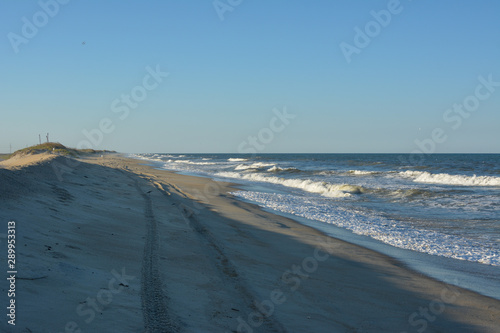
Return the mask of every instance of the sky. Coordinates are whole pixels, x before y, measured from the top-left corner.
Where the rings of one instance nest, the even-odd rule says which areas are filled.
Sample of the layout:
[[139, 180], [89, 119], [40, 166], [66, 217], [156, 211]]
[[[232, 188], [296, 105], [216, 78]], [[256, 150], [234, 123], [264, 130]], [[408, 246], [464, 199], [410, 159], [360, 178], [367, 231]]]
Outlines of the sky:
[[0, 153], [39, 143], [39, 134], [71, 147], [115, 150], [130, 153], [162, 152], [169, 153], [233, 153], [254, 151], [261, 153], [445, 153], [449, 152], [500, 153], [500, 1], [426, 0], [362, 1], [358, 0], [316, 1], [281, 0], [133, 1], [120, 0], [98, 1], [55, 0], [25, 1], [0, 0]]

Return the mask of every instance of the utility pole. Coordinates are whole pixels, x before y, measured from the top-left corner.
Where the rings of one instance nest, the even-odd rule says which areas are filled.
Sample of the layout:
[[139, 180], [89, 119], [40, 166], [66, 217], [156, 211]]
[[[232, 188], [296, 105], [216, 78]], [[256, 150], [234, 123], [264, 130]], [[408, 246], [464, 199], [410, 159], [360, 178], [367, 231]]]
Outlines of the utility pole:
[[39, 143], [41, 146], [41, 135], [39, 133]]
[[46, 136], [47, 140], [47, 144], [49, 141], [49, 134], [48, 132]]

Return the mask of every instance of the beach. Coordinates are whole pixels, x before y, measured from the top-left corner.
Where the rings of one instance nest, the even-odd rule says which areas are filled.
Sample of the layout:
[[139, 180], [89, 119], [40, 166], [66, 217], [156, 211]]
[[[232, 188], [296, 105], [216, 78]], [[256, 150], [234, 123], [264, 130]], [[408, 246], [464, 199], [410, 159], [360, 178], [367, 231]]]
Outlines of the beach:
[[[15, 327], [2, 320], [0, 331], [11, 332], [421, 332], [497, 332], [500, 325], [500, 301], [435, 280], [408, 268], [403, 263], [388, 256], [335, 238], [283, 216], [273, 214], [253, 204], [239, 200], [229, 193], [238, 189], [236, 185], [152, 168], [141, 162], [115, 153], [75, 160], [47, 153], [14, 158], [0, 163], [0, 234], [7, 235], [7, 222], [15, 222], [16, 248], [15, 299]], [[10, 284], [3, 278], [1, 302], [7, 306]], [[7, 268], [7, 256], [2, 255], [2, 265]], [[4, 236], [1, 246], [6, 249]]]

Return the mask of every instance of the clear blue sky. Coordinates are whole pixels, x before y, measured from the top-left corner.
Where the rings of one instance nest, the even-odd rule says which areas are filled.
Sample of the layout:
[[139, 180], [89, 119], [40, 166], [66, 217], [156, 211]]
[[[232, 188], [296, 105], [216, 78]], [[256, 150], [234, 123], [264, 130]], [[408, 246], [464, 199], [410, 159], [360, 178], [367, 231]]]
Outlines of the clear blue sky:
[[[414, 140], [432, 140], [432, 131], [440, 127], [447, 139], [435, 142], [435, 152], [500, 152], [500, 87], [478, 87], [481, 100], [475, 96], [480, 76], [500, 83], [500, 1], [462, 1], [402, 0], [398, 7], [388, 1], [221, 0], [218, 14], [212, 1], [70, 1], [55, 10], [53, 0], [31, 1], [0, 1], [0, 111], [0, 152], [9, 152], [9, 144], [18, 149], [38, 142], [38, 134], [50, 133], [50, 139], [74, 147], [87, 139], [81, 131], [97, 129], [102, 119], [108, 119], [101, 141], [95, 131], [93, 148], [133, 152], [237, 152], [239, 145], [260, 134], [265, 142], [258, 141], [263, 152], [409, 152], [420, 149]], [[340, 45], [355, 46], [356, 26], [363, 31], [367, 28], [372, 36], [368, 45], [361, 45], [348, 62]], [[284, 126], [275, 121], [272, 141], [269, 136], [274, 107], [297, 116]], [[148, 66], [170, 74], [157, 84], [151, 76], [145, 81], [151, 91], [143, 88]], [[466, 100], [472, 104], [468, 117], [446, 110]], [[390, 22], [376, 23], [371, 11], [387, 10], [392, 7]], [[141, 98], [134, 108], [127, 107], [120, 97], [133, 91]], [[40, 3], [47, 3], [49, 14], [44, 13]], [[39, 25], [35, 34], [28, 26], [35, 23]]]

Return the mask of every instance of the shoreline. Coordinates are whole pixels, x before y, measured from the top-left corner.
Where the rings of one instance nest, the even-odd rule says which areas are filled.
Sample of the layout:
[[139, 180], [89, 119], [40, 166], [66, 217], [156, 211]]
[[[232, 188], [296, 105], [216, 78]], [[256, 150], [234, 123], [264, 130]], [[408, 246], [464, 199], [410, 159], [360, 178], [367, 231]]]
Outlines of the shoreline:
[[382, 254], [399, 261], [408, 268], [436, 280], [475, 292], [484, 296], [500, 300], [500, 291], [498, 287], [500, 284], [500, 267], [476, 262], [455, 259], [441, 256], [437, 256], [396, 247], [382, 242], [365, 235], [359, 235], [337, 226], [296, 216], [291, 214], [273, 210], [273, 209], [260, 206], [249, 200], [238, 198], [240, 200], [256, 205], [261, 209], [277, 215], [283, 216], [322, 232], [327, 236], [341, 240], [376, 252]]
[[[169, 327], [169, 331], [292, 331], [416, 331], [425, 327], [428, 331], [453, 330], [493, 331], [500, 323], [500, 301], [432, 279], [406, 268], [398, 261], [380, 253], [331, 237], [291, 219], [262, 210], [256, 205], [241, 201], [228, 194], [235, 184], [215, 182], [207, 178], [182, 175], [144, 165], [142, 161], [115, 155], [107, 155], [103, 158], [86, 158], [64, 175], [64, 181], [60, 182], [47, 162], [15, 171], [13, 176], [0, 175], [10, 181], [38, 186], [37, 191], [16, 193], [16, 186], [9, 186], [14, 196], [0, 198], [6, 204], [1, 219], [18, 219], [20, 238], [30, 244], [18, 254], [40, 263], [31, 275], [46, 274], [48, 278], [19, 281], [20, 299], [32, 302], [29, 308], [20, 308], [19, 323], [41, 322], [42, 331], [63, 330], [71, 317], [82, 329], [93, 330], [114, 327], [119, 317], [127, 316], [121, 331], [141, 331], [141, 327], [150, 328]], [[57, 295], [54, 306], [60, 309], [60, 317], [51, 321], [43, 315], [34, 299], [40, 302], [51, 295]], [[75, 315], [75, 308], [91, 311], [89, 296], [99, 300], [99, 294], [114, 296], [113, 301], [99, 307], [90, 323], [90, 313], [83, 316]], [[110, 283], [111, 267], [118, 273], [123, 266], [127, 276], [135, 276], [120, 289]], [[35, 203], [19, 211], [25, 196]], [[54, 251], [64, 242], [79, 249], [66, 247], [64, 251]], [[67, 160], [57, 157], [56, 162], [63, 164]], [[36, 215], [43, 229], [33, 221]], [[61, 284], [65, 293], [56, 292]], [[39, 243], [51, 240], [53, 245]], [[47, 272], [46, 267], [58, 268]], [[33, 319], [23, 322], [23, 317]]]
[[[476, 262], [434, 255], [393, 246], [364, 235], [359, 235], [340, 227], [282, 212], [262, 206], [255, 202], [239, 197], [233, 197], [237, 200], [251, 204], [264, 211], [285, 217], [321, 232], [326, 236], [331, 237], [372, 250], [376, 252], [390, 257], [399, 261], [410, 269], [442, 282], [451, 284], [500, 301], [500, 291], [498, 287], [500, 283], [500, 267]], [[186, 176], [208, 179], [216, 183], [212, 176], [187, 172], [166, 170], [155, 166], [154, 162], [138, 158], [125, 156], [138, 161], [151, 168]], [[235, 190], [231, 192], [244, 191], [253, 191], [252, 185], [227, 180]]]

